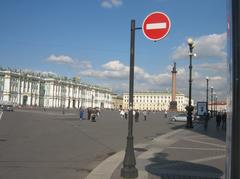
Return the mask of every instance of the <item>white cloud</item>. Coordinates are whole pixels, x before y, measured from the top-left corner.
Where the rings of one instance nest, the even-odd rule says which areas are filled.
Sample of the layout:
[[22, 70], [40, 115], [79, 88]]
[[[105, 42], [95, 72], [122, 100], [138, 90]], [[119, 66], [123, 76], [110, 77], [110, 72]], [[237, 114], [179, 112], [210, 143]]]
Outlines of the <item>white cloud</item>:
[[74, 61], [71, 57], [63, 55], [57, 56], [53, 54], [51, 55], [47, 58], [47, 61], [54, 62], [61, 64], [70, 64], [74, 63]]
[[220, 71], [222, 72], [226, 72], [227, 70], [227, 63], [226, 59], [225, 59], [221, 61], [216, 63], [204, 63], [196, 65], [195, 66], [196, 69], [206, 70], [218, 72]]
[[[216, 57], [221, 58], [221, 59], [226, 58], [226, 50], [225, 52], [226, 44], [226, 33], [221, 33], [223, 34], [214, 34], [202, 36], [195, 39], [194, 40], [195, 44], [194, 51], [197, 55], [195, 58], [201, 59], [204, 58]], [[175, 60], [178, 59], [186, 59], [188, 58], [189, 48], [187, 44], [188, 43], [183, 43], [175, 49], [171, 56], [171, 58]]]
[[72, 63], [72, 67], [79, 69], [91, 69], [92, 67], [92, 65], [90, 61], [81, 61], [75, 60], [73, 64]]
[[91, 69], [85, 70], [80, 72], [80, 75], [87, 76], [87, 77], [91, 77], [103, 79], [127, 79], [129, 71], [129, 67], [125, 65], [119, 61], [117, 60], [112, 60], [114, 61], [110, 61], [107, 63], [102, 65], [103, 70], [97, 70]]
[[128, 70], [128, 66], [126, 66], [119, 61], [117, 60], [112, 60], [114, 61], [110, 61], [107, 63], [102, 65], [103, 68], [107, 70], [111, 70], [120, 71], [125, 70], [123, 71]]
[[[110, 61], [105, 64], [102, 65], [103, 70], [95, 70], [91, 69], [83, 71], [80, 72], [80, 75], [84, 76], [97, 78], [102, 79], [117, 79], [128, 80], [129, 76], [129, 66], [125, 65], [119, 61], [117, 60], [112, 60], [114, 61]], [[137, 66], [136, 65], [134, 69], [135, 75], [135, 80], [148, 83], [148, 87], [150, 83], [152, 85], [158, 84], [157, 85], [169, 82], [171, 75], [167, 73], [163, 73], [155, 74], [157, 75], [147, 73], [143, 68]]]
[[101, 5], [103, 8], [109, 8], [118, 7], [122, 5], [123, 4], [122, 0], [102, 0]]
[[47, 58], [47, 61], [59, 64], [62, 64], [69, 65], [69, 66], [78, 70], [79, 69], [88, 69], [92, 68], [91, 62], [89, 61], [84, 60], [82, 61], [78, 60], [74, 60], [72, 57], [65, 55], [58, 55], [58, 56], [53, 54], [51, 55]]

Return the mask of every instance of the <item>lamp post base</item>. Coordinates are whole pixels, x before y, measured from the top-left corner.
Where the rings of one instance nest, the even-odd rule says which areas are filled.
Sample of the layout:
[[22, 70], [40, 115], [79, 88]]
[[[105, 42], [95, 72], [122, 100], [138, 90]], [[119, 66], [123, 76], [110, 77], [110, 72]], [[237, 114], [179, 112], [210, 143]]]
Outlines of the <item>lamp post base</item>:
[[192, 119], [192, 112], [194, 108], [193, 106], [188, 106], [186, 107], [187, 113], [187, 121], [186, 128], [193, 128]]
[[133, 138], [133, 136], [128, 136], [127, 139], [127, 144], [126, 148], [125, 155], [123, 163], [123, 168], [121, 168], [121, 177], [126, 178], [137, 178], [138, 176], [138, 171], [135, 166], [136, 165], [136, 161], [134, 153]]
[[129, 168], [125, 167], [121, 169], [121, 177], [129, 179], [137, 178], [138, 176], [138, 170], [135, 168]]

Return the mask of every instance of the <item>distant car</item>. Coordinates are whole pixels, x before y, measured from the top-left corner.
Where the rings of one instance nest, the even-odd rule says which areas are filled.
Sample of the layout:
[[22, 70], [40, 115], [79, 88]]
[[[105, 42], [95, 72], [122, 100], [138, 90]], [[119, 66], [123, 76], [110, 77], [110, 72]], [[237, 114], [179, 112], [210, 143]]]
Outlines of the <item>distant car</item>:
[[3, 105], [2, 109], [4, 110], [2, 111], [9, 111], [13, 112], [13, 105]]
[[187, 121], [187, 115], [183, 113], [182, 114], [178, 114], [171, 117], [170, 119], [173, 121], [184, 121], [182, 122]]

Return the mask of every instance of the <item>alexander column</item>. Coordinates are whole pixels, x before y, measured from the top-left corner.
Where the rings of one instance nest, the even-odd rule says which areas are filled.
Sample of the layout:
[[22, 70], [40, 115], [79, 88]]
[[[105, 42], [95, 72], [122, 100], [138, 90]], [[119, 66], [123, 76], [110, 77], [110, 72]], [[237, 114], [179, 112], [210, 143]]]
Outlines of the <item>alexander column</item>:
[[177, 111], [177, 107], [176, 94], [176, 72], [177, 74], [176, 67], [176, 62], [174, 62], [174, 64], [173, 68], [171, 72], [172, 72], [172, 101], [170, 102], [170, 106], [169, 110], [172, 111]]

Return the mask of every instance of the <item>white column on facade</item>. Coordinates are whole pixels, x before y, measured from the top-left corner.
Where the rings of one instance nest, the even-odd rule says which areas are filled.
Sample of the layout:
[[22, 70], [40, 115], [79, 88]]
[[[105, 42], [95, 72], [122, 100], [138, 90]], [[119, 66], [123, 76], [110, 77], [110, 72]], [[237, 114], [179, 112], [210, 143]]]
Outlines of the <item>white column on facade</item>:
[[18, 93], [17, 102], [20, 106], [21, 104], [21, 94], [22, 96], [21, 89], [21, 77], [19, 74], [18, 81]]
[[60, 107], [60, 85], [61, 84], [57, 83], [57, 107]]
[[4, 84], [3, 97], [3, 101], [9, 101], [10, 99], [10, 74], [5, 74]]
[[29, 101], [29, 105], [32, 105], [33, 101], [33, 96], [32, 91], [33, 93], [32, 89], [33, 91], [32, 86], [33, 86], [32, 83], [33, 83], [32, 78], [30, 82], [29, 80], [29, 95], [30, 93], [29, 98], [30, 96]]
[[54, 107], [59, 107], [59, 86], [57, 82], [56, 84], [56, 106]]
[[55, 86], [53, 81], [52, 86], [52, 97], [51, 95], [52, 103], [52, 107], [55, 107]]
[[79, 107], [82, 107], [82, 94], [81, 91], [82, 93], [81, 88], [79, 85]]

